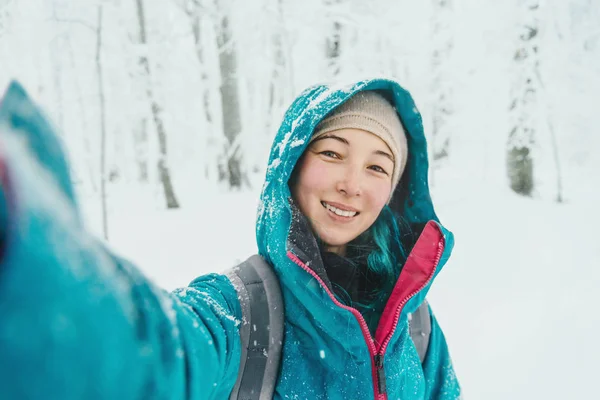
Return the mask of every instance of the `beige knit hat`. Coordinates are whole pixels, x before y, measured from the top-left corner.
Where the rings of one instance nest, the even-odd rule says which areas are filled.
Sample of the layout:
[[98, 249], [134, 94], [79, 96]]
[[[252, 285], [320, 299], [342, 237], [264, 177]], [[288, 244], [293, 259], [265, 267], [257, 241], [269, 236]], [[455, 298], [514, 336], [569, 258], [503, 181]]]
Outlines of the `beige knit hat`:
[[394, 170], [392, 176], [392, 195], [398, 183], [406, 165], [408, 153], [407, 138], [395, 107], [376, 91], [364, 91], [356, 94], [331, 112], [318, 124], [313, 133], [311, 141], [326, 133], [345, 128], [351, 128], [364, 130], [376, 135], [384, 141], [392, 151], [394, 159]]

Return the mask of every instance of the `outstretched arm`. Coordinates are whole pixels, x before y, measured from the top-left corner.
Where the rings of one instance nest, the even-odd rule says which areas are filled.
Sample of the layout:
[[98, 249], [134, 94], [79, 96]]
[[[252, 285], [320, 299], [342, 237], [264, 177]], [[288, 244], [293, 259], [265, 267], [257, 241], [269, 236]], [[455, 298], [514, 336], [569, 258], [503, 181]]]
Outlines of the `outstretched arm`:
[[237, 324], [241, 313], [234, 288], [224, 276], [211, 275], [199, 278], [188, 287], [169, 294], [155, 287], [131, 264], [111, 253], [105, 246], [86, 231], [79, 219], [63, 156], [49, 127], [19, 86], [12, 86], [0, 107], [0, 305], [0, 385], [3, 397], [30, 399], [134, 399], [162, 398], [171, 399], [225, 399], [236, 381], [240, 352]]

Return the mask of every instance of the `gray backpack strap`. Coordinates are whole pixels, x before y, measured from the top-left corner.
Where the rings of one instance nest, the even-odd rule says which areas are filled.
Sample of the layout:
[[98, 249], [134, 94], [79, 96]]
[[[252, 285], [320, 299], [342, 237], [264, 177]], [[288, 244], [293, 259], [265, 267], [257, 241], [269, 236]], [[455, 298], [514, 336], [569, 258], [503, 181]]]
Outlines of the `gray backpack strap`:
[[428, 303], [425, 299], [422, 304], [418, 307], [416, 311], [409, 316], [409, 325], [410, 335], [413, 341], [419, 355], [421, 363], [424, 361], [427, 353], [431, 331], [431, 321]]
[[241, 360], [237, 381], [230, 396], [230, 400], [269, 400], [273, 398], [278, 375], [283, 338], [284, 320], [284, 305], [278, 279], [271, 267], [260, 255], [254, 255], [226, 273], [236, 289], [242, 310], [243, 318], [240, 328], [240, 336], [242, 345]]

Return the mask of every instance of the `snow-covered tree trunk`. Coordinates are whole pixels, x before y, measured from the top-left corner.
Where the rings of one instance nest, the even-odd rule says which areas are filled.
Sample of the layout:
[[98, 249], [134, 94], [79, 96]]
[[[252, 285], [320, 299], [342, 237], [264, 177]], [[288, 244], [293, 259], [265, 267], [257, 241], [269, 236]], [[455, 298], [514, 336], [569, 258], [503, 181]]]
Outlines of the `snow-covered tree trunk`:
[[[544, 21], [544, 25], [540, 26], [540, 30], [545, 31], [543, 52], [540, 52], [540, 60], [542, 60], [544, 67], [544, 71], [537, 69], [536, 74], [539, 80], [541, 90], [540, 99], [540, 105], [546, 121], [549, 136], [548, 145], [552, 150], [552, 157], [556, 175], [556, 185], [554, 198], [556, 202], [561, 203], [564, 201], [563, 185], [563, 173], [561, 163], [561, 152], [559, 146], [559, 140], [558, 129], [556, 122], [556, 108], [553, 101], [553, 90], [556, 82], [552, 79], [559, 66], [548, 63], [546, 57], [555, 58], [565, 57], [564, 34], [560, 21], [563, 17], [558, 14], [561, 10], [556, 8], [552, 3], [543, 9], [543, 14], [540, 15], [540, 19]], [[552, 27], [552, 29], [546, 29], [546, 27]]]
[[432, 40], [433, 48], [432, 57], [431, 106], [431, 116], [432, 180], [435, 170], [440, 168], [441, 161], [449, 156], [451, 136], [451, 127], [449, 123], [452, 117], [454, 100], [453, 95], [453, 81], [451, 75], [451, 59], [454, 45], [453, 26], [453, 0], [433, 0], [433, 23]]
[[[147, 55], [145, 54], [140, 57], [140, 64], [142, 65], [145, 76], [145, 80], [147, 99], [150, 104], [150, 108], [157, 135], [158, 135], [159, 151], [158, 171], [160, 180], [164, 191], [167, 207], [170, 209], [179, 207], [172, 183], [167, 160], [167, 136], [162, 114], [163, 111], [154, 95], [152, 87], [150, 63]], [[141, 45], [146, 47], [148, 43], [146, 32], [146, 25], [143, 0], [136, 0], [136, 7], [140, 33]]]
[[[49, 45], [49, 56], [52, 72], [53, 91], [55, 95], [56, 106], [55, 111], [56, 118], [55, 118], [58, 128], [59, 128], [58, 133], [64, 140], [67, 133], [65, 130], [65, 110], [63, 76], [63, 66], [61, 62], [65, 52], [61, 50], [65, 48], [67, 35], [63, 33], [55, 38]], [[56, 1], [51, 2], [45, 6], [52, 9], [53, 15], [56, 15]]]
[[[134, 47], [137, 51], [138, 55], [135, 68], [133, 68], [134, 73], [132, 77], [133, 83], [136, 90], [136, 101], [140, 102], [144, 102], [145, 93], [147, 84], [146, 69], [148, 53], [146, 28], [145, 23], [138, 22], [145, 17], [143, 5], [136, 1], [136, 9], [138, 16], [138, 21], [132, 40]], [[148, 158], [149, 148], [148, 131], [149, 127], [148, 120], [148, 113], [144, 111], [146, 107], [137, 107], [141, 109], [136, 115], [136, 119], [133, 123], [133, 138], [137, 170], [137, 177], [140, 182], [148, 182], [149, 178]]]
[[276, 4], [275, 15], [277, 23], [274, 24], [274, 30], [271, 34], [271, 53], [272, 57], [271, 70], [271, 78], [269, 82], [267, 118], [267, 132], [274, 135], [274, 127], [277, 123], [279, 117], [285, 106], [285, 102], [290, 96], [292, 80], [290, 76], [291, 72], [290, 60], [286, 60], [286, 55], [284, 39], [286, 36], [286, 27], [284, 17], [283, 4], [283, 0], [277, 0]]
[[336, 77], [340, 75], [342, 71], [341, 60], [342, 51], [341, 53], [343, 27], [341, 22], [337, 17], [341, 3], [341, 0], [324, 0], [325, 15], [328, 16], [329, 28], [326, 34], [325, 41], [325, 56], [328, 64], [328, 75], [332, 77]]
[[[214, 33], [214, 17], [216, 13], [215, 3], [211, 1], [205, 2], [189, 2], [186, 6], [186, 13], [190, 20], [194, 42], [195, 53], [199, 63], [199, 70], [202, 88], [202, 98], [205, 127], [203, 133], [208, 153], [221, 150], [219, 138], [220, 133], [216, 127], [215, 112], [215, 88], [218, 78], [211, 70], [209, 66], [210, 57], [207, 57], [207, 50], [205, 45], [208, 39], [203, 37], [208, 32]], [[213, 174], [212, 171], [218, 168], [217, 162], [217, 157], [205, 160], [205, 178], [210, 180]]]
[[100, 172], [101, 194], [102, 221], [104, 238], [108, 241], [108, 226], [107, 203], [107, 190], [106, 181], [107, 177], [106, 164], [106, 103], [104, 91], [104, 78], [102, 64], [102, 46], [103, 24], [103, 7], [100, 3], [98, 6], [96, 32], [96, 65], [98, 89], [98, 95], [100, 115], [100, 133], [101, 137], [100, 144]]
[[518, 24], [518, 33], [517, 48], [513, 57], [513, 80], [511, 88], [511, 101], [509, 112], [511, 124], [507, 144], [507, 171], [510, 188], [517, 193], [526, 196], [532, 196], [535, 187], [534, 174], [534, 158], [532, 152], [539, 126], [538, 109], [538, 100], [540, 84], [539, 79], [539, 0], [519, 0], [521, 19]]
[[237, 60], [234, 40], [231, 25], [233, 8], [230, 0], [217, 0], [217, 6], [219, 17], [217, 40], [219, 52], [219, 64], [221, 75], [221, 104], [223, 120], [223, 132], [227, 141], [223, 157], [222, 179], [227, 180], [231, 188], [241, 188], [244, 183], [249, 185], [246, 173], [242, 168], [243, 150], [240, 145], [241, 123], [241, 114], [238, 87]]
[[[70, 94], [76, 99], [77, 107], [76, 112], [80, 124], [79, 129], [81, 129], [81, 139], [83, 143], [83, 154], [78, 155], [82, 160], [84, 166], [87, 171], [88, 182], [93, 192], [98, 194], [97, 163], [91, 142], [91, 138], [96, 133], [94, 129], [90, 129], [90, 125], [88, 120], [89, 112], [85, 101], [80, 77], [77, 72], [78, 72], [71, 35], [66, 36], [66, 46], [69, 66], [71, 70], [72, 76], [71, 82], [72, 86], [72, 91]], [[83, 171], [74, 171], [74, 176], [80, 175], [82, 181], [86, 182]]]

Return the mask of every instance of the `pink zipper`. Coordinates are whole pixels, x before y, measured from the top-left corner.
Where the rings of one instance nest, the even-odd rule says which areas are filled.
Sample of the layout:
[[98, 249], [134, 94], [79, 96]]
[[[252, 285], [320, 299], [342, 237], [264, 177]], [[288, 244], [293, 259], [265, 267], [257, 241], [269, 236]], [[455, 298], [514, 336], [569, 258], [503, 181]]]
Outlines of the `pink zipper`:
[[288, 251], [287, 255], [291, 260], [302, 268], [311, 275], [318, 281], [328, 294], [336, 305], [344, 309], [349, 311], [357, 318], [360, 325], [362, 331], [364, 335], [367, 340], [367, 344], [373, 356], [376, 352], [376, 347], [373, 339], [369, 331], [368, 326], [366, 322], [358, 310], [352, 307], [347, 306], [339, 302], [324, 283], [320, 277], [311, 269], [304, 264], [296, 255], [289, 251]]
[[391, 330], [384, 341], [381, 347], [380, 353], [382, 357], [396, 329], [401, 312], [406, 303], [426, 286], [430, 283], [434, 275], [442, 255], [444, 247], [442, 243], [438, 243], [438, 252], [436, 258], [434, 262], [434, 266], [428, 278], [424, 284], [416, 290], [412, 292], [406, 297], [402, 300], [398, 307], [394, 317], [393, 325]]
[[438, 250], [433, 268], [425, 283], [402, 299], [395, 312], [392, 327], [379, 349], [378, 353], [374, 356], [375, 364], [375, 368], [380, 372], [377, 377], [377, 387], [376, 398], [383, 400], [387, 399], [384, 366], [384, 358], [387, 347], [396, 330], [401, 312], [407, 302], [431, 282], [443, 253], [443, 245], [440, 241], [438, 244]]
[[345, 305], [339, 302], [324, 283], [320, 277], [311, 269], [304, 264], [297, 256], [290, 251], [288, 251], [287, 256], [296, 264], [306, 271], [318, 281], [335, 304], [340, 307], [351, 312], [358, 321], [369, 350], [371, 356], [372, 366], [372, 378], [374, 383], [377, 382], [374, 386], [375, 394], [375, 399], [382, 400], [388, 398], [379, 392], [378, 387], [379, 382], [378, 382], [377, 368], [375, 358], [377, 354], [377, 350], [373, 338], [370, 333], [367, 324], [363, 317], [357, 309]]

